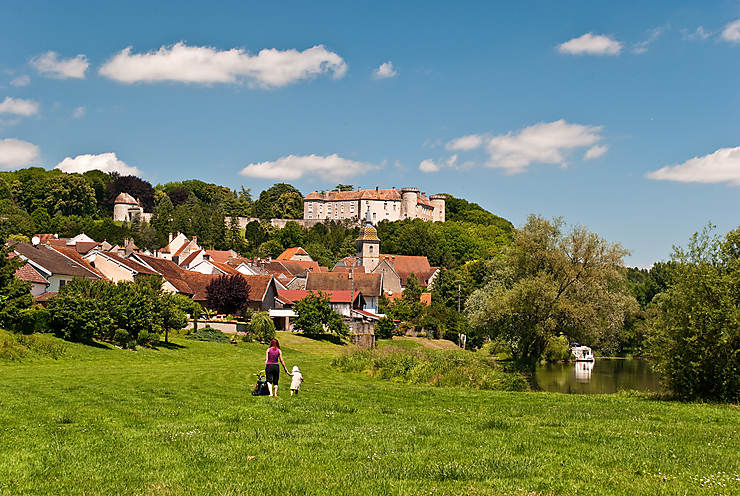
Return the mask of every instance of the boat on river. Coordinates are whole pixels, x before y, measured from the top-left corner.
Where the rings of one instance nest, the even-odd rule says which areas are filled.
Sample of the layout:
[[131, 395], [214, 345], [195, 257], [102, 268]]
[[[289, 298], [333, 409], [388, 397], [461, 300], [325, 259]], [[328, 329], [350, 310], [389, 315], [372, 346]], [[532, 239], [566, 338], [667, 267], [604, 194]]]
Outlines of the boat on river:
[[594, 362], [595, 359], [592, 352], [591, 348], [586, 346], [575, 346], [571, 348], [571, 353], [575, 356], [576, 362]]

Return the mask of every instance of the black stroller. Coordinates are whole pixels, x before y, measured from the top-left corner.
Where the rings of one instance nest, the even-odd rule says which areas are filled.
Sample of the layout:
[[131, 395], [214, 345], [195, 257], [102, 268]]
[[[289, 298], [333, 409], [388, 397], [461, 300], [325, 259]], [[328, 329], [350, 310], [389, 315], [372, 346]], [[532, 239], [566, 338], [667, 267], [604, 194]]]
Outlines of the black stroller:
[[254, 390], [252, 392], [252, 396], [269, 396], [269, 391], [267, 383], [264, 373], [262, 372], [255, 374], [257, 377], [257, 383]]

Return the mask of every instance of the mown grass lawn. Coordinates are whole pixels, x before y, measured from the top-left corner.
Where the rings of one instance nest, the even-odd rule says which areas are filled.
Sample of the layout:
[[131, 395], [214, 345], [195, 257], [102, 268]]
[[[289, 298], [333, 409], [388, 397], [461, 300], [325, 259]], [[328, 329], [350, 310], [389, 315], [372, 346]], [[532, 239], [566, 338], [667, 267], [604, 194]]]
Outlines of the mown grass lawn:
[[653, 401], [630, 395], [581, 396], [544, 393], [507, 393], [413, 386], [335, 371], [329, 364], [332, 355], [345, 347], [290, 338], [283, 349], [289, 366], [299, 364], [306, 378], [300, 397], [288, 397], [288, 376], [281, 376], [281, 398], [252, 397], [253, 373], [263, 367], [264, 347], [256, 344], [216, 344], [176, 338], [174, 342], [182, 348], [130, 351], [69, 345], [66, 358], [0, 362], [0, 492], [4, 494], [239, 494], [260, 495], [339, 494], [740, 494], [740, 408], [733, 406]]

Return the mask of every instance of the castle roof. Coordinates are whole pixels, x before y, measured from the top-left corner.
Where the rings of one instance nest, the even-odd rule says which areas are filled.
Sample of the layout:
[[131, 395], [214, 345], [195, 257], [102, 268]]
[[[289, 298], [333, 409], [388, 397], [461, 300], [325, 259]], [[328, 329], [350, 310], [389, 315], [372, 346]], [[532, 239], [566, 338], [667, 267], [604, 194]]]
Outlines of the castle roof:
[[[389, 201], [402, 201], [402, 194], [401, 190], [393, 188], [391, 189], [370, 189], [350, 191], [332, 191], [321, 193], [317, 191], [312, 192], [305, 196], [305, 200], [338, 201], [374, 200]], [[424, 194], [417, 191], [417, 203], [428, 206], [432, 206], [428, 197]]]
[[139, 202], [133, 197], [129, 193], [122, 192], [115, 198], [114, 203], [118, 204], [139, 205]]

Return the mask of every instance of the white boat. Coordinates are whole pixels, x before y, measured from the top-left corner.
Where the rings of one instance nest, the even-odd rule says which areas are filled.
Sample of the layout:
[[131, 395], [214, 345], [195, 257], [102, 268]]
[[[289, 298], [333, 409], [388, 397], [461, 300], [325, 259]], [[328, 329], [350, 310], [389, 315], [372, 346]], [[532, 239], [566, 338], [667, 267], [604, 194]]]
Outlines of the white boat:
[[575, 346], [570, 350], [575, 357], [577, 362], [594, 362], [594, 357], [591, 348], [584, 346]]

